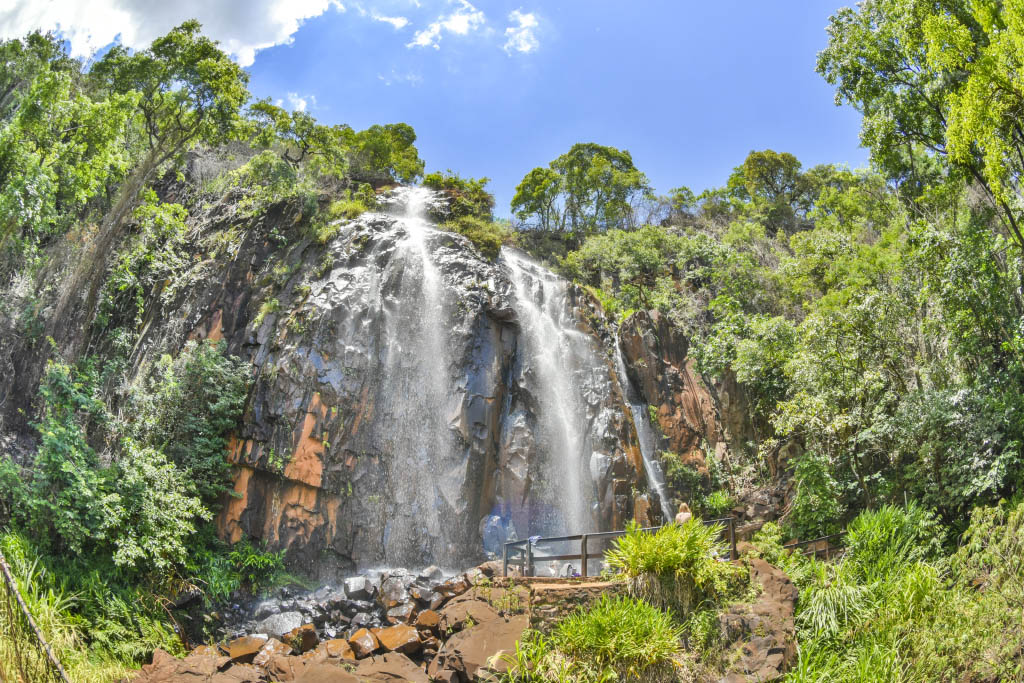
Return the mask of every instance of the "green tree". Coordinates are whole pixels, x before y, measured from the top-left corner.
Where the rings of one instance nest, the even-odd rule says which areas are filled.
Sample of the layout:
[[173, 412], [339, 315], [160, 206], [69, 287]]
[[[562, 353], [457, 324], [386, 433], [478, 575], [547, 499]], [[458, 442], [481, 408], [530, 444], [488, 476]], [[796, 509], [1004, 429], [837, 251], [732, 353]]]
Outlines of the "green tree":
[[345, 126], [343, 134], [349, 150], [350, 173], [354, 182], [378, 185], [399, 182], [408, 184], [423, 175], [424, 163], [419, 157], [417, 149], [414, 144], [416, 140], [416, 133], [410, 125], [403, 123], [375, 125], [363, 131], [357, 132]]
[[66, 317], [71, 301], [85, 290], [87, 314], [93, 310], [104, 269], [95, 265], [103, 262], [122, 237], [125, 221], [137, 203], [140, 193], [161, 166], [199, 142], [217, 144], [235, 136], [243, 129], [240, 109], [248, 98], [247, 75], [211, 40], [200, 33], [200, 24], [192, 19], [152, 42], [151, 48], [133, 53], [120, 46], [112, 48], [91, 70], [91, 77], [97, 88], [112, 95], [131, 95], [136, 100], [136, 120], [141, 138], [141, 156], [121, 185], [85, 258], [81, 259], [58, 302], [52, 321], [66, 329], [65, 335], [73, 335], [77, 329]]
[[548, 169], [537, 168], [528, 173], [519, 185], [512, 201], [512, 212], [522, 221], [533, 221], [541, 228], [567, 230], [582, 237], [606, 229], [632, 227], [632, 201], [651, 193], [646, 176], [636, 168], [628, 151], [591, 143], [577, 143], [567, 152], [550, 163]]

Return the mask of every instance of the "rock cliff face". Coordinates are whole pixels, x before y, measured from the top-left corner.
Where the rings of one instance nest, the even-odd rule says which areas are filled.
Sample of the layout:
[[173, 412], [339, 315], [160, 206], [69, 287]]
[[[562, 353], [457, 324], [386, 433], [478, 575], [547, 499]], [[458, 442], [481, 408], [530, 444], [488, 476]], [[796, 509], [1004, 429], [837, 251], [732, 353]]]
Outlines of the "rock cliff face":
[[710, 385], [704, 381], [689, 354], [689, 340], [655, 311], [650, 312], [640, 311], [630, 317], [622, 324], [619, 335], [621, 348], [626, 360], [627, 373], [643, 399], [655, 409], [657, 424], [664, 439], [665, 448], [679, 455], [682, 463], [693, 468], [704, 477], [708, 477], [707, 456], [713, 452], [719, 459], [729, 456], [729, 451], [756, 440], [745, 395], [733, 377], [728, 376], [721, 381]]
[[228, 456], [238, 466], [233, 491], [217, 521], [221, 535], [232, 542], [245, 537], [265, 540], [271, 549], [287, 549], [290, 563], [326, 577], [360, 566], [467, 566], [509, 538], [620, 527], [633, 512], [633, 494], [645, 486], [634, 430], [606, 349], [611, 342], [600, 312], [584, 293], [516, 254], [506, 253], [494, 263], [483, 260], [464, 237], [432, 229], [421, 216], [401, 207], [424, 200], [398, 194], [394, 214], [372, 213], [341, 225], [336, 237], [322, 246], [308, 240], [277, 248], [274, 221], [287, 225], [287, 217], [266, 217], [262, 230], [250, 231], [236, 248], [235, 257], [220, 268], [210, 264], [183, 300], [167, 309], [187, 312], [182, 318], [155, 322], [140, 351], [140, 366], [159, 349], [172, 349], [186, 338], [225, 339], [230, 352], [252, 361], [255, 379], [244, 419]]

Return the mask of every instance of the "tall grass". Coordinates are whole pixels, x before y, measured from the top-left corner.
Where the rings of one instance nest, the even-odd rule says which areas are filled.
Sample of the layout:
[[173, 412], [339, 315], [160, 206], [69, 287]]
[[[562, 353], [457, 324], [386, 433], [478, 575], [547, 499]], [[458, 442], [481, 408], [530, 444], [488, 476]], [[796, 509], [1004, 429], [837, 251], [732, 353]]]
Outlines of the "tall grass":
[[682, 680], [678, 676], [688, 664], [681, 643], [683, 627], [674, 622], [671, 615], [644, 602], [624, 596], [610, 597], [606, 593], [589, 609], [578, 610], [559, 623], [548, 638], [536, 632], [529, 635], [518, 643], [516, 655], [506, 658], [510, 671], [499, 680], [521, 683], [546, 682], [567, 683], [591, 683], [595, 681], [640, 681], [649, 682]]
[[[132, 667], [109, 656], [88, 648], [83, 632], [83, 621], [72, 613], [79, 597], [70, 594], [49, 575], [24, 538], [10, 534], [5, 534], [0, 545], [9, 563], [20, 593], [40, 630], [72, 680], [102, 683], [117, 681], [125, 677]], [[8, 623], [5, 610], [0, 609], [0, 680], [19, 681], [14, 657], [18, 651], [29, 658], [29, 667], [34, 673], [32, 680], [45, 680], [46, 665], [43, 654], [35, 645], [35, 636], [20, 618]], [[0, 583], [0, 600], [6, 600], [6, 583]]]
[[[757, 541], [768, 556], [774, 555], [801, 588], [797, 612], [799, 662], [786, 678], [790, 682], [957, 681], [1024, 680], [1024, 621], [1021, 617], [1024, 592], [1024, 562], [1014, 562], [1024, 548], [1024, 505], [1001, 514], [978, 510], [963, 546], [953, 559], [941, 556], [941, 531], [932, 515], [913, 505], [903, 508], [888, 506], [861, 514], [847, 527], [848, 555], [832, 565], [781, 552], [770, 528]], [[1013, 569], [1000, 573], [1000, 581], [983, 585], [996, 566], [991, 560], [1005, 556]]]
[[717, 604], [740, 591], [744, 583], [745, 571], [742, 567], [720, 560], [728, 557], [728, 548], [719, 539], [722, 530], [720, 525], [707, 525], [695, 518], [681, 525], [668, 524], [653, 532], [645, 532], [633, 521], [627, 527], [626, 532], [605, 555], [608, 568], [623, 574], [632, 594], [650, 601], [655, 605], [676, 610], [681, 619], [705, 604]]

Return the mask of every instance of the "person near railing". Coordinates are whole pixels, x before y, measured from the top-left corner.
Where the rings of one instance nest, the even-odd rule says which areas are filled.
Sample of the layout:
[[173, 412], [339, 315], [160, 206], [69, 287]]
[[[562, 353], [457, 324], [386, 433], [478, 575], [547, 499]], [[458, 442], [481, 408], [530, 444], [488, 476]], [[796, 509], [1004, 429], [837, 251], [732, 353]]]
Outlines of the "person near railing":
[[678, 525], [682, 525], [691, 520], [693, 516], [691, 511], [687, 503], [683, 502], [679, 505], [679, 509], [675, 518], [675, 523]]

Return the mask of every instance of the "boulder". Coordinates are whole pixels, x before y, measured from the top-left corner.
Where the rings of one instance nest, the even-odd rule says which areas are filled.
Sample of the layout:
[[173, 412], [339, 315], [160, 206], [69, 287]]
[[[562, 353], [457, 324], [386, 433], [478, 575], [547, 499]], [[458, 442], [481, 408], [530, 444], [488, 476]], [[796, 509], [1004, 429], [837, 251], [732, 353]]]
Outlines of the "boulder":
[[345, 592], [349, 600], [367, 601], [371, 600], [376, 592], [376, 588], [367, 577], [363, 576], [350, 577], [344, 581]]
[[377, 634], [380, 644], [386, 651], [393, 652], [398, 652], [404, 654], [410, 654], [420, 649], [421, 644], [419, 636], [415, 628], [404, 624], [381, 629]]
[[414, 622], [415, 627], [420, 630], [426, 630], [436, 634], [440, 621], [440, 615], [435, 611], [429, 609], [420, 611]]
[[465, 680], [475, 681], [480, 680], [490, 671], [506, 671], [507, 666], [502, 659], [502, 654], [514, 652], [516, 644], [524, 632], [530, 625], [528, 615], [519, 615], [507, 620], [500, 618], [469, 628], [453, 635], [441, 648], [429, 667], [428, 672], [436, 681], [446, 675], [451, 680], [456, 680], [449, 672], [455, 672]]
[[153, 655], [151, 663], [144, 666], [131, 680], [135, 683], [175, 683], [182, 681], [206, 682], [231, 665], [230, 657], [203, 654], [197, 655], [191, 655], [183, 659], [179, 659], [158, 648]]
[[[209, 679], [209, 683], [264, 683], [268, 680], [262, 671], [250, 665], [242, 664], [236, 664], [225, 670], [212, 675]], [[187, 678], [183, 680], [192, 680]]]
[[256, 632], [267, 634], [271, 637], [280, 638], [293, 630], [303, 625], [305, 621], [301, 613], [294, 611], [289, 611], [272, 615], [264, 619], [257, 624], [255, 628]]
[[389, 609], [409, 600], [409, 594], [403, 576], [390, 576], [382, 582], [380, 599], [384, 606]]
[[359, 662], [354, 671], [357, 678], [364, 683], [430, 683], [428, 676], [405, 655], [398, 653], [388, 653], [365, 659]]
[[266, 641], [263, 646], [252, 661], [255, 666], [265, 669], [272, 659], [279, 656], [287, 656], [291, 655], [293, 651], [291, 647], [276, 639], [272, 638]]
[[462, 630], [470, 621], [474, 624], [486, 623], [499, 618], [498, 612], [486, 601], [475, 599], [466, 599], [464, 600], [454, 600], [445, 605], [440, 612], [438, 628], [443, 632], [457, 631]]
[[305, 624], [290, 631], [282, 640], [290, 645], [296, 650], [301, 653], [307, 652], [315, 648], [319, 642], [319, 640], [315, 626], [312, 624]]
[[361, 628], [352, 635], [348, 642], [357, 658], [362, 658], [367, 656], [374, 652], [380, 647], [380, 643], [377, 637], [369, 630], [365, 628]]
[[309, 665], [300, 676], [294, 679], [295, 683], [361, 683], [359, 678], [337, 665], [325, 662], [318, 662]]
[[415, 607], [412, 602], [405, 602], [397, 605], [388, 610], [386, 614], [387, 621], [392, 624], [403, 623], [407, 623], [411, 620]]
[[269, 638], [265, 635], [253, 635], [237, 638], [227, 643], [224, 647], [225, 653], [233, 663], [249, 663], [253, 662], [254, 658], [267, 643]]
[[320, 643], [317, 647], [316, 652], [329, 660], [338, 660], [355, 661], [356, 657], [354, 652], [348, 641], [343, 639], [331, 639]]

